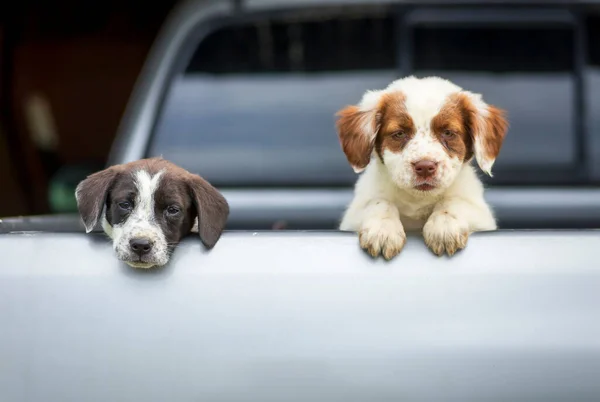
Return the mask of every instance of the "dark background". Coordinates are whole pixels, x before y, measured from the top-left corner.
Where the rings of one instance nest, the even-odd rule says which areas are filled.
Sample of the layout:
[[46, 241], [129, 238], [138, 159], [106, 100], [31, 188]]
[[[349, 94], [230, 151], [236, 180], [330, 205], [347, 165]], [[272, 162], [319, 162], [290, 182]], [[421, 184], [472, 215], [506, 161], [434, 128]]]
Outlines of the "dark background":
[[[49, 183], [62, 166], [84, 166], [90, 169], [104, 165], [120, 119], [136, 78], [160, 26], [174, 2], [169, 0], [153, 2], [125, 1], [21, 1], [2, 6], [0, 17], [0, 109], [0, 216], [50, 213], [49, 196]], [[36, 142], [29, 104], [35, 96], [50, 106], [57, 141], [41, 147]]]

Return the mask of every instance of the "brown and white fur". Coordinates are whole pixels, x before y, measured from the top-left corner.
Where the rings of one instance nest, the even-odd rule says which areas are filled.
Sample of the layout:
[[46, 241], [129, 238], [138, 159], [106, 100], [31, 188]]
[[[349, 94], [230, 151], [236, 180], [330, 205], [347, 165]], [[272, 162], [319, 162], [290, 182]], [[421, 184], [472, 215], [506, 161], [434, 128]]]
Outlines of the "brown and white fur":
[[119, 259], [136, 268], [148, 268], [165, 265], [169, 260], [171, 252], [183, 237], [197, 228], [201, 240], [209, 250], [217, 243], [225, 226], [229, 213], [228, 203], [218, 191], [204, 179], [185, 170], [161, 158], [151, 158], [113, 166], [89, 176], [78, 185], [75, 193], [80, 214], [87, 232], [92, 231], [100, 219], [104, 232], [112, 239], [114, 249]]
[[374, 257], [380, 255], [389, 260], [400, 252], [406, 241], [405, 231], [422, 230], [425, 242], [436, 255], [451, 254], [465, 247], [470, 232], [496, 230], [496, 222], [492, 211], [484, 199], [484, 188], [470, 162], [474, 156], [483, 172], [491, 176], [491, 169], [502, 145], [508, 126], [502, 110], [485, 103], [480, 95], [467, 91], [448, 81], [438, 77], [416, 78], [412, 76], [394, 81], [385, 89], [366, 92], [357, 106], [348, 106], [338, 112], [337, 130], [341, 145], [349, 162], [357, 173], [364, 171], [355, 185], [354, 197], [340, 224], [340, 230], [359, 232], [360, 246]]

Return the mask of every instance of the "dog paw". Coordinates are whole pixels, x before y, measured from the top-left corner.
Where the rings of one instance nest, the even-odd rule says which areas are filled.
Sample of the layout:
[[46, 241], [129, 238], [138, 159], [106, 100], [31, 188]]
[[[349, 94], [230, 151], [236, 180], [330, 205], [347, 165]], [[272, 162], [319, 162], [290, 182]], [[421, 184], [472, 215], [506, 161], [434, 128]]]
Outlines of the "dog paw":
[[406, 236], [403, 228], [400, 222], [393, 219], [383, 219], [370, 222], [362, 227], [359, 233], [359, 239], [361, 248], [366, 250], [373, 258], [381, 255], [388, 261], [400, 253], [406, 241]]
[[424, 226], [423, 231], [423, 236], [426, 244], [436, 255], [440, 256], [446, 253], [450, 256], [454, 255], [457, 251], [465, 248], [467, 244], [469, 233], [467, 225], [461, 223], [458, 219], [446, 212], [432, 214]]

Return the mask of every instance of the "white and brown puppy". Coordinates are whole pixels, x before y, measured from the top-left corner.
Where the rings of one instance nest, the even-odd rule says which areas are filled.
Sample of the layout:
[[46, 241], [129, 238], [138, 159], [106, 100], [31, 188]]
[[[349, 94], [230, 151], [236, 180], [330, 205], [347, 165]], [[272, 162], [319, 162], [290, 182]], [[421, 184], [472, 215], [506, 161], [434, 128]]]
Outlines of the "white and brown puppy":
[[400, 252], [406, 241], [405, 231], [422, 230], [426, 244], [436, 255], [451, 254], [465, 247], [470, 233], [497, 229], [494, 215], [484, 199], [483, 186], [470, 162], [474, 156], [482, 170], [491, 176], [491, 168], [501, 148], [508, 126], [503, 111], [484, 102], [481, 95], [469, 92], [448, 81], [438, 77], [416, 78], [411, 76], [393, 82], [383, 90], [367, 91], [357, 106], [348, 106], [338, 112], [337, 131], [342, 148], [356, 172], [364, 171], [356, 183], [354, 197], [341, 222], [340, 229], [359, 232], [360, 245], [375, 257], [381, 254], [389, 260]]
[[185, 170], [161, 158], [151, 158], [111, 167], [91, 175], [81, 182], [76, 189], [76, 197], [79, 211], [87, 232], [92, 231], [100, 219], [105, 232], [113, 241], [113, 246], [119, 259], [136, 268], [148, 268], [165, 265], [168, 261], [172, 251], [182, 238], [194, 229], [196, 219], [198, 233], [205, 246], [210, 249], [217, 243], [225, 226], [229, 213], [228, 203], [218, 191], [204, 179]]

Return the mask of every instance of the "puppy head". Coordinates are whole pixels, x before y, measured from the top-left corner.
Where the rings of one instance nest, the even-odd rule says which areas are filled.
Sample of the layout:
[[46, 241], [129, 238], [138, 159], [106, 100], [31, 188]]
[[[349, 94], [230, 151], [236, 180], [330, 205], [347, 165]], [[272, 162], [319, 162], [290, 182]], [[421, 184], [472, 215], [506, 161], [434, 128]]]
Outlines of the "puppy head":
[[168, 261], [172, 250], [193, 227], [195, 218], [198, 218], [198, 231], [201, 240], [208, 249], [212, 248], [218, 241], [223, 230], [229, 213], [229, 207], [224, 197], [204, 179], [160, 158], [151, 158], [112, 167], [89, 176], [77, 186], [76, 193], [78, 208], [87, 232], [91, 232], [102, 216], [102, 226], [107, 235], [112, 238], [114, 248], [119, 259], [136, 268], [147, 268], [165, 265]]
[[480, 95], [466, 91], [446, 80], [436, 77], [422, 78], [408, 77], [393, 82], [385, 89], [377, 91], [367, 91], [358, 106], [349, 106], [339, 111], [337, 124], [338, 136], [343, 150], [349, 162], [356, 172], [364, 170], [374, 154], [383, 163], [393, 181], [401, 188], [416, 192], [431, 192], [442, 191], [452, 184], [464, 164], [475, 157], [482, 171], [491, 176], [491, 168], [500, 151], [508, 126], [503, 111], [484, 102]]

